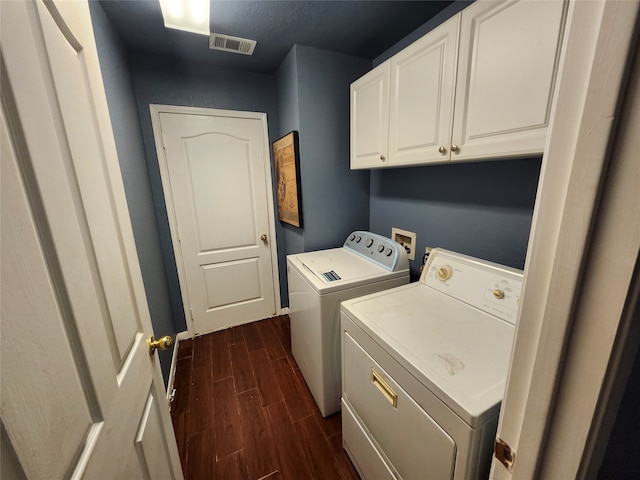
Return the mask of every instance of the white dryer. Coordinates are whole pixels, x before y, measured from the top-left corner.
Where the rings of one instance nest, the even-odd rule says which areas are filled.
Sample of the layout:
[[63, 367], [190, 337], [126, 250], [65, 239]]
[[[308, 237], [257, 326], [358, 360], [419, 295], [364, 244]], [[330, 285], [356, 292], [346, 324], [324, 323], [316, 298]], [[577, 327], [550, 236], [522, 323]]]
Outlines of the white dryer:
[[489, 471], [500, 406], [503, 397], [522, 285], [522, 271], [439, 249], [433, 249], [419, 282], [343, 302], [342, 308], [343, 392], [342, 406], [343, 444], [363, 479], [451, 479], [460, 480], [487, 478]]
[[409, 266], [407, 254], [403, 247], [390, 239], [370, 232], [356, 231], [347, 237], [343, 247], [319, 251], [288, 255], [287, 260], [292, 353], [309, 388], [323, 416], [327, 416], [341, 410], [340, 301], [409, 283]]

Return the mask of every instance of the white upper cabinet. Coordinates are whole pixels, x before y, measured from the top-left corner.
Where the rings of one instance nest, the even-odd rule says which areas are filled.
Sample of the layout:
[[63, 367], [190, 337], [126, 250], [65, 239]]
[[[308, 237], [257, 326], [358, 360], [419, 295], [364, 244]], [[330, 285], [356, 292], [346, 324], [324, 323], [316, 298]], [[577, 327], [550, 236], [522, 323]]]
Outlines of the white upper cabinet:
[[514, 157], [543, 153], [562, 41], [565, 2], [554, 0], [478, 0], [352, 84], [351, 89], [351, 168], [371, 168]]
[[434, 162], [441, 162], [448, 158], [453, 110], [454, 90], [460, 15], [456, 15], [396, 55], [391, 60], [389, 144], [388, 164], [392, 166]]
[[388, 150], [389, 106], [389, 79], [390, 75], [389, 62], [385, 62], [351, 84], [350, 96], [351, 100], [350, 110], [351, 114], [350, 132], [351, 146], [351, 168], [374, 168], [386, 166]]
[[520, 0], [499, 2], [477, 1], [462, 11], [452, 142], [453, 147], [452, 160], [465, 160], [538, 154], [543, 151], [550, 112], [562, 38], [564, 1], [534, 1]]

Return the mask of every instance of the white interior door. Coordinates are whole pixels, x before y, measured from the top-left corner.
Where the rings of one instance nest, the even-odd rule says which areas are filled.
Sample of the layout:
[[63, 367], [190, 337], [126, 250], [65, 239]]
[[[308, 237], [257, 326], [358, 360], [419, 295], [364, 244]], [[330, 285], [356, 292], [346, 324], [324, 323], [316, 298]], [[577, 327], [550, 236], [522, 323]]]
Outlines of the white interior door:
[[2, 478], [42, 479], [63, 478], [183, 478], [157, 355], [150, 356], [147, 341], [152, 332], [110, 124], [87, 2], [2, 2], [2, 12], [1, 220], [2, 304], [1, 367]]
[[273, 216], [273, 201], [265, 114], [201, 109], [182, 109], [154, 106], [153, 118], [165, 193], [186, 315], [192, 321], [191, 328], [195, 334], [201, 334], [272, 316], [276, 313], [275, 292], [279, 294]]

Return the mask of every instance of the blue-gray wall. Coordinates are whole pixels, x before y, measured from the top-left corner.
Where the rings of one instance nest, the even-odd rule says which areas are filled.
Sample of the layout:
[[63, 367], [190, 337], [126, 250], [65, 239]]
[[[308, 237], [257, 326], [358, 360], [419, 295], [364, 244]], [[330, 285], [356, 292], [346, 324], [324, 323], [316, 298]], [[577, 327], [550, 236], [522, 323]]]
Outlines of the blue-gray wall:
[[367, 229], [369, 222], [369, 171], [350, 171], [349, 164], [350, 127], [349, 118], [349, 85], [369, 70], [372, 64], [368, 60], [304, 46], [296, 45], [299, 103], [301, 175], [304, 215], [304, 248], [308, 251], [341, 246], [349, 233], [356, 229]]
[[[175, 338], [176, 331], [172, 308], [169, 299], [169, 290], [165, 271], [158, 227], [151, 190], [135, 97], [125, 51], [98, 1], [91, 1], [89, 4], [103, 78], [122, 176], [138, 255], [154, 331], [157, 336], [170, 335]], [[158, 352], [166, 384], [168, 379], [172, 355], [172, 349]]]
[[538, 158], [391, 169], [371, 172], [370, 230], [390, 237], [392, 227], [399, 227], [417, 233], [416, 259], [411, 262], [411, 273], [418, 274], [425, 247], [440, 247], [517, 268], [523, 268], [541, 162]]
[[[278, 115], [277, 124], [279, 138], [291, 131], [300, 131], [300, 122], [298, 92], [298, 81], [296, 55], [296, 49], [294, 46], [290, 51], [281, 64], [276, 74], [277, 109]], [[282, 222], [285, 247], [285, 254], [289, 254], [300, 253], [304, 251], [304, 238], [302, 229]], [[284, 255], [279, 260], [286, 263], [286, 259]], [[304, 203], [302, 204], [304, 215]], [[286, 303], [288, 306], [288, 295]]]
[[[389, 237], [393, 226], [417, 233], [416, 259], [410, 262], [414, 280], [418, 275], [425, 247], [441, 247], [513, 267], [523, 269], [542, 158], [490, 161], [472, 163], [372, 170], [371, 174], [370, 207], [370, 231]], [[372, 62], [377, 66], [473, 2], [458, 0]]]
[[[340, 246], [350, 232], [356, 229], [367, 229], [369, 221], [369, 171], [350, 171], [349, 166], [349, 84], [372, 68], [369, 60], [295, 44], [276, 72], [278, 112], [278, 135], [282, 136], [293, 130], [299, 131], [300, 163], [303, 227], [299, 228], [283, 224], [286, 249], [286, 254], [291, 254]], [[282, 305], [288, 305], [288, 299]]]
[[[276, 138], [276, 101], [275, 76], [256, 74], [224, 69], [217, 69], [172, 59], [148, 56], [132, 55], [129, 60], [141, 125], [152, 192], [157, 216], [159, 221], [160, 237], [168, 278], [171, 301], [178, 331], [186, 330], [186, 326], [171, 239], [153, 133], [149, 108], [150, 104], [161, 104], [260, 112], [267, 113], [269, 141], [273, 142]], [[284, 244], [281, 224], [276, 221], [276, 237], [278, 244], [278, 257], [284, 256]], [[280, 280], [281, 298], [286, 297], [286, 284]], [[281, 270], [280, 277], [284, 277]]]
[[295, 45], [282, 63], [276, 75], [278, 96], [278, 134], [283, 135], [292, 130], [299, 130], [303, 229], [284, 225], [287, 242], [287, 254], [335, 247], [341, 245], [349, 233], [355, 229], [367, 229], [369, 221], [369, 171], [353, 171], [349, 169], [349, 84], [372, 68], [369, 60], [299, 45]]

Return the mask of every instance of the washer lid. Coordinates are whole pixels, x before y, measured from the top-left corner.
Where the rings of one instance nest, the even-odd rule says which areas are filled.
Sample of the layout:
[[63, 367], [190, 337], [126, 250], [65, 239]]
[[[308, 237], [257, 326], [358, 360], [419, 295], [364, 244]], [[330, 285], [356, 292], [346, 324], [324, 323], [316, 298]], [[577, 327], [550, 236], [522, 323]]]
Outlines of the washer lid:
[[472, 427], [480, 425], [497, 414], [504, 392], [514, 332], [514, 326], [474, 307], [470, 306], [419, 282], [342, 302], [342, 311], [346, 313], [399, 362], [466, 422]]
[[344, 247], [292, 255], [287, 256], [288, 263], [298, 269], [313, 285], [318, 292], [323, 294], [342, 289], [354, 287], [365, 283], [408, 275], [408, 269], [401, 271], [391, 272]]

